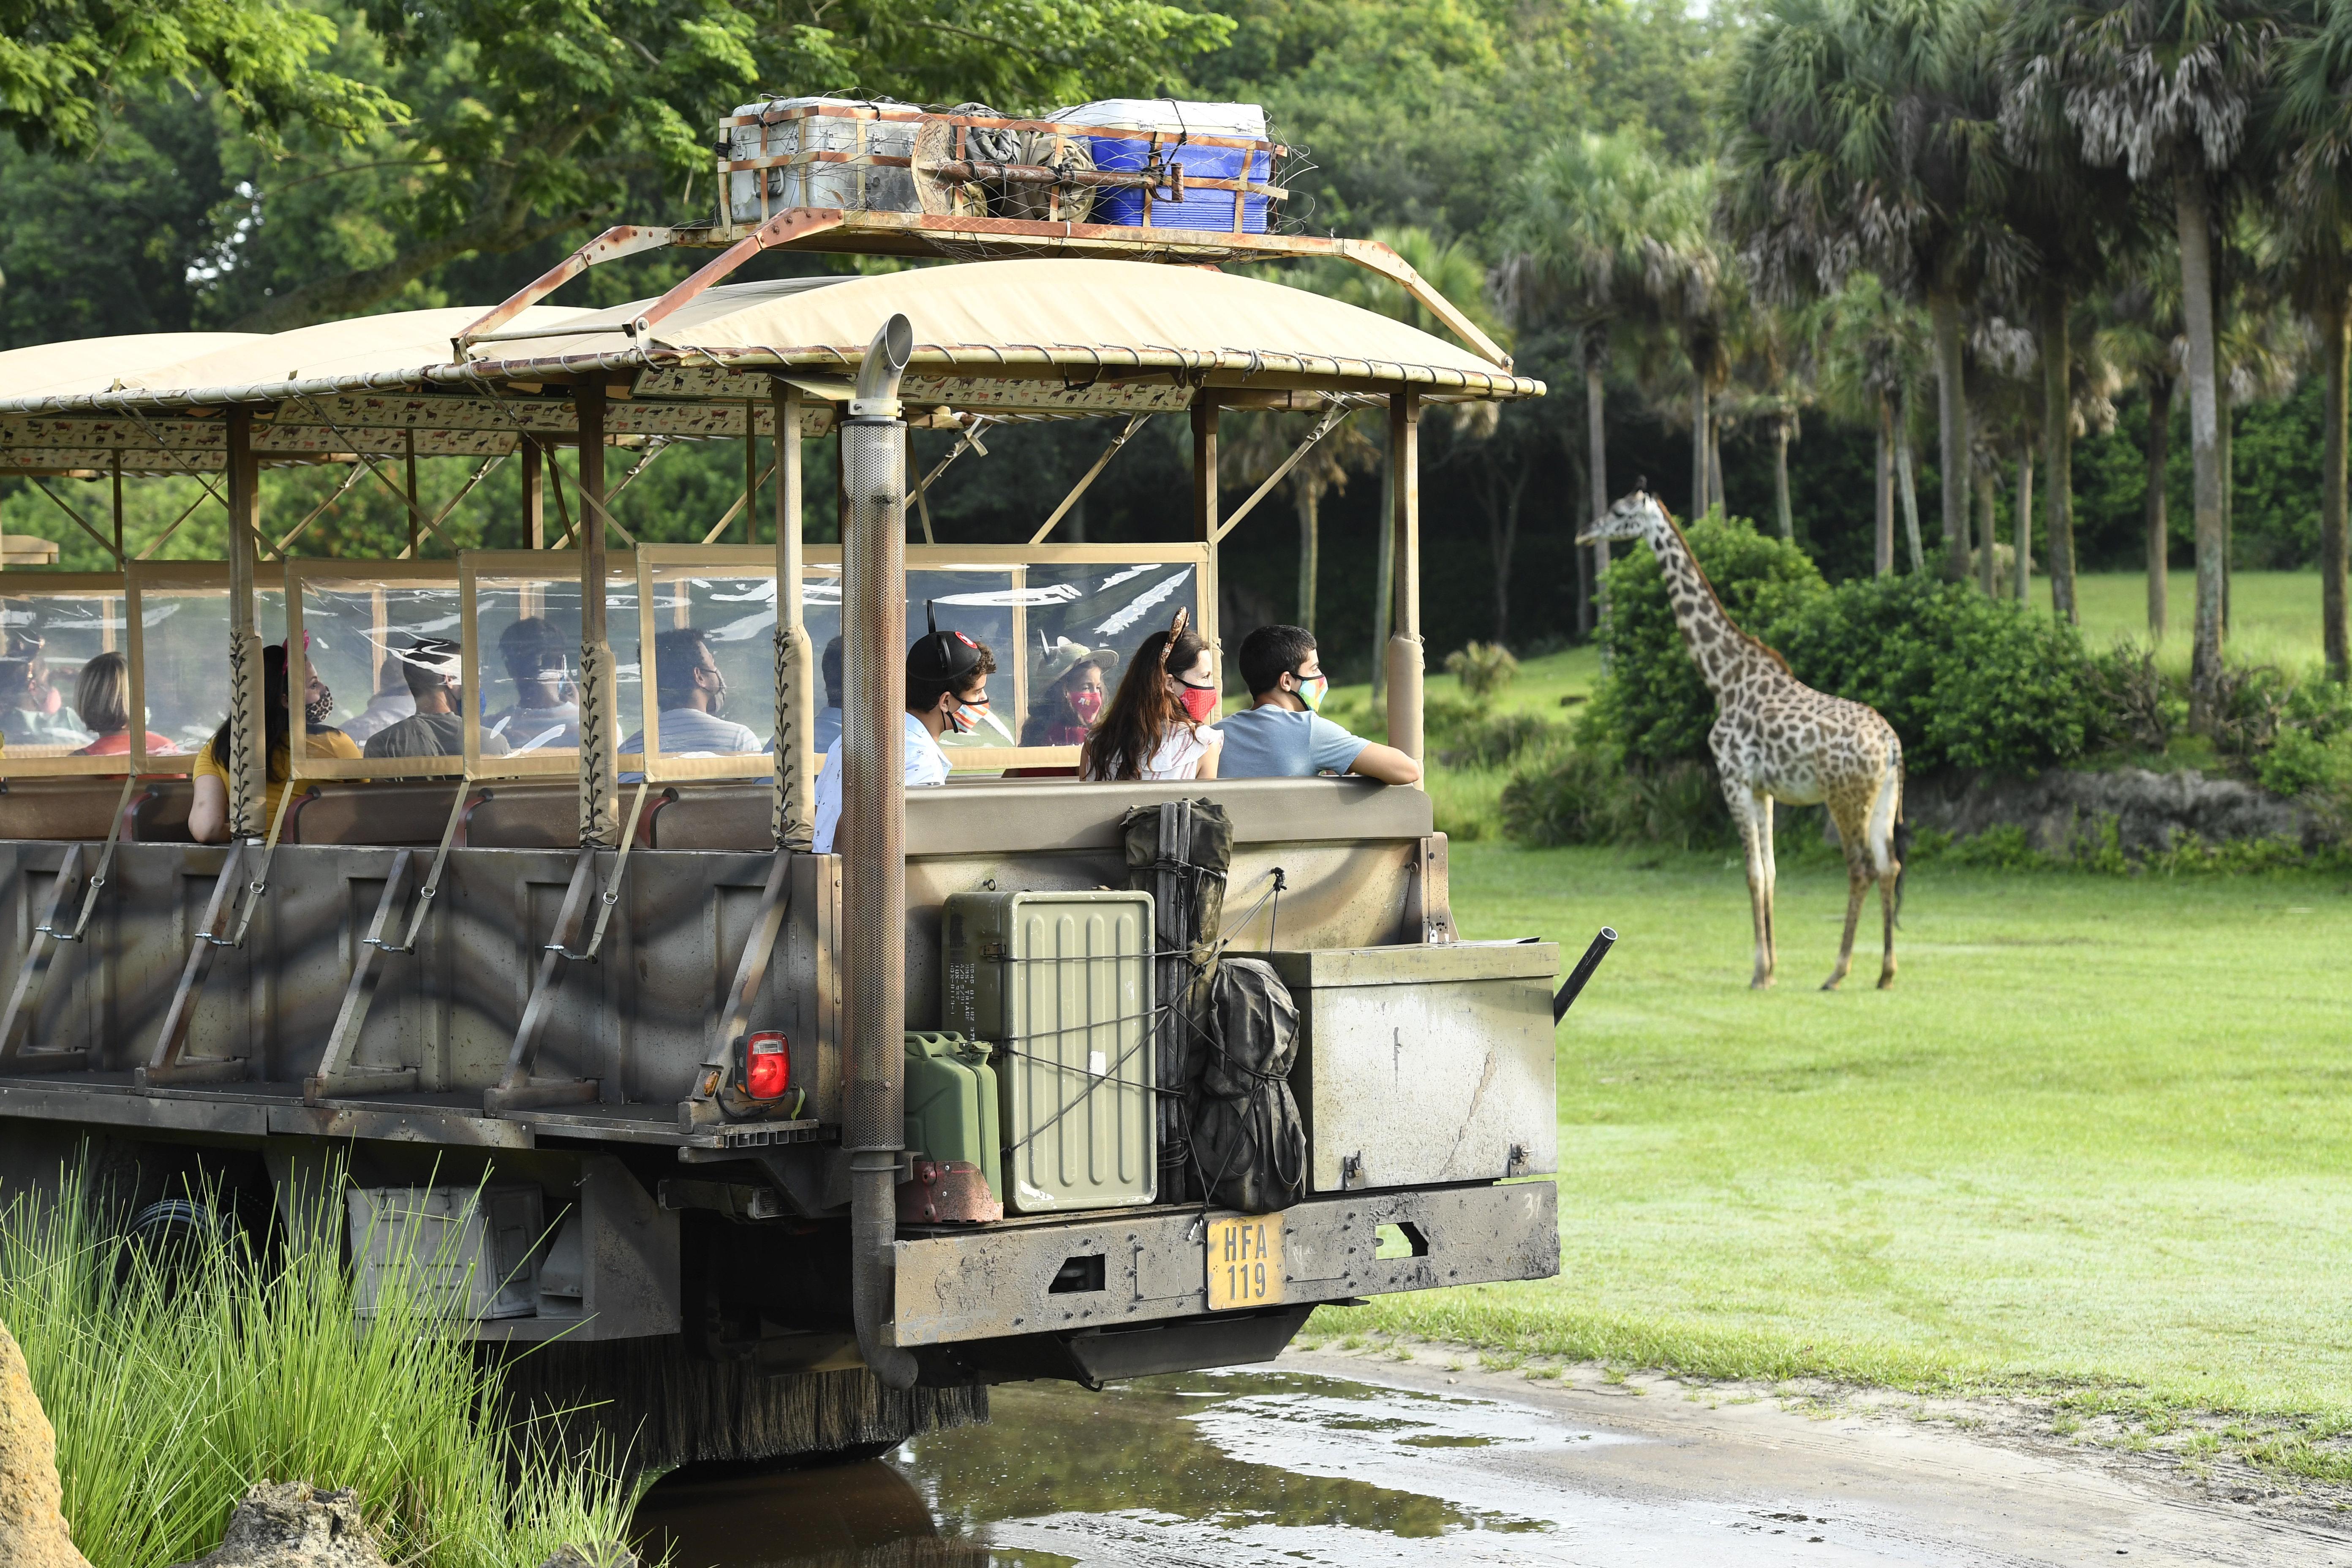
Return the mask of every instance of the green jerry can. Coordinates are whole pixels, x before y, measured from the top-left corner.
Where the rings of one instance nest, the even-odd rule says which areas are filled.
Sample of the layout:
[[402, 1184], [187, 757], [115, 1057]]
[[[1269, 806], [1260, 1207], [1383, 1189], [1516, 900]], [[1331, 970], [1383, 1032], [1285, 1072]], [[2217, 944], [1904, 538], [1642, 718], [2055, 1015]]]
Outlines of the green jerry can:
[[913, 1158], [909, 1175], [898, 1188], [899, 1219], [909, 1224], [982, 1223], [1003, 1218], [998, 1085], [987, 1047], [959, 1034], [910, 1032], [906, 1035], [905, 1142]]

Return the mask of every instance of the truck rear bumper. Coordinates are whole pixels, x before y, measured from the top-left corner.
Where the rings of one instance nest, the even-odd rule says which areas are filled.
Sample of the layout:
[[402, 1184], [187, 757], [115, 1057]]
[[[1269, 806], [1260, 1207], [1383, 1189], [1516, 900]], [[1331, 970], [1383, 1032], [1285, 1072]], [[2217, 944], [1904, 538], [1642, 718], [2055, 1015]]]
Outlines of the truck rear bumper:
[[[897, 1345], [913, 1347], [1043, 1333], [1062, 1333], [1202, 1316], [1209, 1313], [1203, 1216], [1199, 1208], [1102, 1213], [925, 1235], [898, 1241], [894, 1328]], [[1559, 1270], [1555, 1185], [1547, 1180], [1493, 1185], [1342, 1194], [1308, 1200], [1283, 1213], [1283, 1291], [1265, 1305], [1290, 1306], [1463, 1284], [1549, 1278]], [[1380, 1258], [1381, 1226], [1397, 1226], [1399, 1237], [1413, 1255]]]

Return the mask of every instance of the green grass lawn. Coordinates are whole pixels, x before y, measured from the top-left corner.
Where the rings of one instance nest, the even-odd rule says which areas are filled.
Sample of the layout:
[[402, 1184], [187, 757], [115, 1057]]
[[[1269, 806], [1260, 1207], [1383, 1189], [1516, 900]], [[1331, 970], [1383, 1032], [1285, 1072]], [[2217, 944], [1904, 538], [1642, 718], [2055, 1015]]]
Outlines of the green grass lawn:
[[1993, 1382], [2072, 1387], [2146, 1410], [2171, 1405], [2312, 1417], [2304, 1435], [2352, 1419], [2352, 1061], [2337, 962], [2352, 934], [2352, 885], [2311, 875], [2160, 879], [1925, 870], [1909, 885], [1895, 990], [1875, 992], [1875, 936], [1861, 946], [1850, 990], [1823, 994], [1845, 901], [1842, 876], [1823, 867], [1782, 867], [1780, 989], [1748, 992], [1749, 922], [1741, 871], [1717, 858], [1469, 844], [1453, 854], [1453, 903], [1465, 936], [1548, 935], [1572, 954], [1605, 922], [1623, 938], [1559, 1033], [1561, 1275], [1554, 1281], [1395, 1298], [1317, 1321], [1319, 1333], [1375, 1330], [1726, 1375], [1826, 1374], [1898, 1384]]
[[[2227, 655], [2234, 662], [2275, 664], [2294, 675], [2319, 663], [2323, 657], [2319, 575], [2309, 572], [2238, 572], [2233, 574]], [[2123, 637], [2147, 642], [2146, 580], [2140, 573], [2089, 574], [2080, 579], [2081, 622], [2085, 646], [2098, 652]], [[2176, 568], [2168, 574], [2168, 634], [2158, 649], [2159, 665], [2178, 674], [2187, 671], [2193, 625], [2194, 571]], [[2031, 584], [2034, 603], [2046, 611], [2050, 604], [2050, 581], [2043, 575]]]

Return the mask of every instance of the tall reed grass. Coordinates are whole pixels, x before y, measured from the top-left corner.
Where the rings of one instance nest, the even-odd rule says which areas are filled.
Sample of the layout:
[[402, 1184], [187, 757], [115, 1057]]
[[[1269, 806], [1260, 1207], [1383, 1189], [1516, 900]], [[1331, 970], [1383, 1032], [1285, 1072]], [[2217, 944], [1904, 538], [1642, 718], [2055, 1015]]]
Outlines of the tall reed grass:
[[499, 1425], [499, 1371], [478, 1363], [471, 1346], [413, 1271], [392, 1271], [373, 1318], [356, 1325], [332, 1186], [291, 1236], [325, 1237], [324, 1245], [272, 1247], [258, 1257], [241, 1235], [207, 1235], [159, 1256], [121, 1240], [84, 1177], [69, 1170], [58, 1194], [15, 1194], [0, 1214], [0, 1316], [16, 1334], [58, 1437], [64, 1509], [77, 1544], [97, 1568], [154, 1568], [199, 1557], [217, 1544], [236, 1500], [263, 1479], [358, 1489], [366, 1516], [392, 1561], [439, 1568], [535, 1568], [562, 1545], [620, 1542], [625, 1536], [635, 1483], [604, 1454], [576, 1464]]

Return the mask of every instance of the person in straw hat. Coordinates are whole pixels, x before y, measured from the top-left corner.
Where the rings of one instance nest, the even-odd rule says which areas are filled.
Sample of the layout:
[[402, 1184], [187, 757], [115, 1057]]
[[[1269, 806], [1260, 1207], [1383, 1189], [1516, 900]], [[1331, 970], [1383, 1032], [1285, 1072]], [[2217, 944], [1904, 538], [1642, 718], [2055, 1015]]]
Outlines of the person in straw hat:
[[1121, 656], [1114, 647], [1090, 647], [1059, 636], [1051, 646], [1042, 647], [1031, 684], [1035, 694], [1020, 739], [1024, 746], [1082, 745], [1098, 721], [1108, 697], [1108, 674], [1117, 667]]

